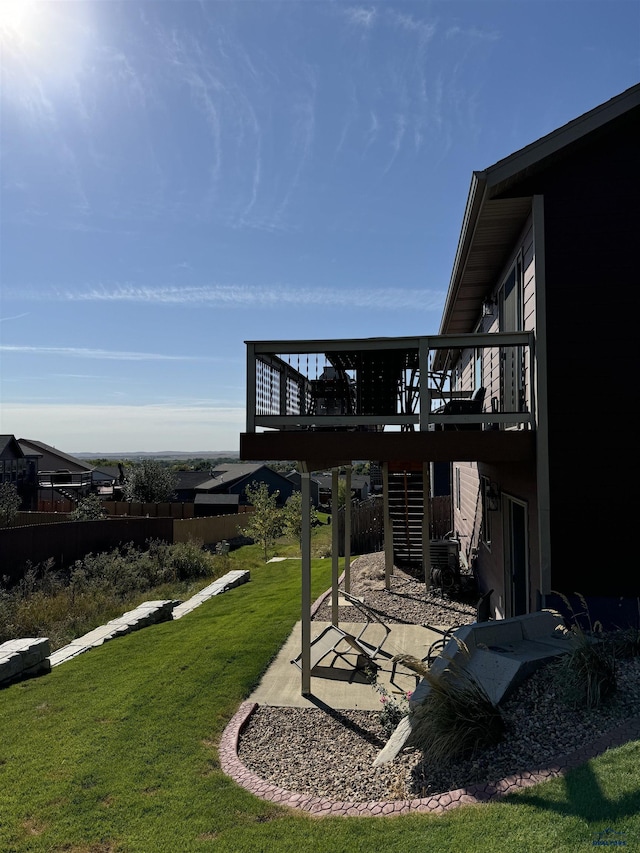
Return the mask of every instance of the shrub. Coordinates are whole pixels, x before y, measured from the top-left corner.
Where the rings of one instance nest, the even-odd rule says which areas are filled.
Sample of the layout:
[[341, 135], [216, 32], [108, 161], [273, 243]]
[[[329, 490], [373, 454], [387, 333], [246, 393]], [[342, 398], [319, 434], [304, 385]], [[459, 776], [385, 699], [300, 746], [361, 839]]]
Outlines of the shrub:
[[21, 499], [17, 491], [15, 484], [8, 482], [0, 483], [0, 526], [8, 526], [15, 518], [19, 510], [21, 503]]
[[125, 500], [146, 503], [166, 502], [170, 500], [174, 494], [177, 482], [176, 474], [156, 459], [145, 459], [127, 469], [123, 485], [123, 492]]
[[388, 738], [392, 734], [400, 722], [409, 712], [408, 701], [412, 693], [392, 696], [384, 686], [377, 681], [377, 670], [369, 670], [368, 674], [372, 681], [372, 686], [380, 696], [381, 709], [379, 715], [379, 719], [381, 726]]
[[609, 639], [593, 637], [576, 628], [571, 630], [574, 647], [555, 664], [554, 676], [562, 699], [568, 704], [574, 707], [598, 708], [604, 700], [615, 692], [617, 687], [616, 676], [616, 661], [615, 646]]
[[55, 572], [53, 559], [39, 566], [28, 566], [21, 581], [10, 590], [0, 588], [0, 642], [20, 636], [47, 636], [55, 649], [138, 603], [141, 596], [151, 590], [208, 576], [216, 577], [223, 573], [221, 564], [197, 543], [191, 542], [170, 545], [153, 540], [146, 551], [138, 551], [131, 543], [110, 552], [87, 555], [65, 572]]
[[262, 547], [265, 562], [267, 562], [269, 550], [282, 533], [283, 521], [282, 511], [277, 507], [277, 499], [280, 491], [269, 492], [267, 484], [254, 481], [245, 488], [245, 492], [247, 499], [254, 509], [249, 522], [245, 527], [244, 533], [251, 538]]
[[493, 704], [482, 687], [466, 669], [451, 662], [442, 674], [427, 672], [424, 677], [431, 688], [424, 702], [411, 711], [412, 732], [409, 745], [416, 747], [422, 751], [426, 759], [435, 764], [445, 764], [455, 759], [469, 755], [498, 743], [503, 737], [505, 726], [500, 709]]
[[[303, 510], [302, 495], [300, 491], [294, 491], [287, 500], [283, 509], [283, 529], [285, 534], [295, 540], [302, 548], [302, 514]], [[310, 523], [313, 528], [319, 524], [317, 512], [314, 506], [310, 504]]]
[[640, 656], [640, 628], [631, 626], [625, 629], [621, 629], [616, 631], [611, 634], [610, 639], [613, 649], [614, 654], [616, 658], [631, 658]]
[[[568, 630], [572, 646], [571, 651], [562, 657], [554, 667], [554, 676], [561, 698], [572, 707], [596, 708], [617, 690], [616, 673], [616, 655], [615, 646], [611, 639], [603, 634], [600, 622], [592, 622], [586, 601], [580, 594], [576, 594], [583, 608], [583, 612], [577, 615], [566, 596], [556, 592], [570, 610], [573, 623]], [[589, 626], [585, 629], [581, 626], [581, 620]]]
[[105, 518], [107, 514], [104, 505], [98, 495], [94, 494], [90, 494], [79, 501], [76, 507], [70, 514], [70, 519], [78, 521], [87, 520], [97, 520]]

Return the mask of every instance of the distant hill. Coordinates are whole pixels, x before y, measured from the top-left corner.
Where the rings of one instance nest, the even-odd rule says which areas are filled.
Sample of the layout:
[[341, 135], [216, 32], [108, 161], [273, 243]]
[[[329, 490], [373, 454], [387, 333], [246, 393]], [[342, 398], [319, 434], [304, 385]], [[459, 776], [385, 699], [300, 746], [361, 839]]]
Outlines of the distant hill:
[[153, 458], [172, 459], [195, 458], [213, 459], [221, 457], [230, 458], [238, 458], [238, 451], [169, 451], [151, 452], [143, 451], [131, 452], [109, 453], [97, 452], [83, 452], [70, 454], [77, 458], [82, 459], [130, 459]]

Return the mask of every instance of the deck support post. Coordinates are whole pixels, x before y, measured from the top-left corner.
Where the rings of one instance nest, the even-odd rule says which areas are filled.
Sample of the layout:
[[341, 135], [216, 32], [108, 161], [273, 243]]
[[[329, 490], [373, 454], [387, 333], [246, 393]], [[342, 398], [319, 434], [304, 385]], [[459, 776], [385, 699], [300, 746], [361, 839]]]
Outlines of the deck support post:
[[346, 469], [345, 494], [346, 495], [345, 510], [344, 541], [344, 588], [347, 593], [351, 593], [350, 576], [351, 544], [351, 476], [352, 470], [350, 464]]
[[393, 571], [393, 527], [390, 512], [389, 489], [389, 467], [387, 461], [383, 461], [382, 467], [383, 485], [383, 504], [384, 526], [385, 578], [385, 588], [390, 591], [391, 585], [391, 578]]
[[335, 466], [332, 470], [331, 524], [332, 529], [332, 624], [338, 626], [339, 621], [338, 600], [339, 556], [339, 499], [338, 495], [339, 487], [339, 469]]
[[422, 532], [422, 556], [426, 591], [430, 589], [431, 550], [430, 543], [430, 463], [423, 462], [422, 469], [423, 491], [423, 509]]
[[301, 692], [303, 696], [311, 696], [310, 667], [311, 633], [311, 521], [310, 474], [306, 471], [301, 473], [302, 517], [302, 535], [301, 539], [302, 561], [301, 626]]

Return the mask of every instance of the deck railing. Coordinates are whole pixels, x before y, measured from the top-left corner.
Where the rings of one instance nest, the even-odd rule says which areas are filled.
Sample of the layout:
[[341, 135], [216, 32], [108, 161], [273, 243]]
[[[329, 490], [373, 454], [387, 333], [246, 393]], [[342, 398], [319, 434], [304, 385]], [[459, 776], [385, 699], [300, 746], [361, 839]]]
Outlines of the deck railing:
[[[247, 432], [255, 432], [260, 428], [284, 430], [351, 430], [380, 431], [387, 427], [397, 430], [474, 429], [535, 428], [534, 375], [534, 336], [532, 332], [501, 332], [503, 333], [365, 339], [247, 342]], [[484, 394], [481, 411], [468, 412], [473, 406], [451, 406], [451, 401], [471, 399], [469, 355], [482, 352], [482, 383]], [[466, 361], [468, 370], [457, 379], [454, 370]], [[434, 362], [442, 369], [432, 370]]]
[[38, 487], [42, 489], [45, 488], [58, 488], [62, 487], [66, 488], [75, 489], [83, 488], [91, 485], [92, 481], [92, 475], [90, 471], [75, 472], [65, 471], [38, 471]]

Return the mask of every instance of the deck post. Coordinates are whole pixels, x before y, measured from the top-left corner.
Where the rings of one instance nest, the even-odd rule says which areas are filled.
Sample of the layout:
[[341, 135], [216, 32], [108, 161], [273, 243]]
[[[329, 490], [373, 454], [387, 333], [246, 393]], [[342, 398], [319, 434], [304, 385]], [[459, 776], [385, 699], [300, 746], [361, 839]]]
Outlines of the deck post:
[[419, 418], [419, 431], [428, 431], [430, 421], [431, 399], [431, 391], [429, 385], [429, 337], [421, 337], [419, 341], [419, 403], [420, 407]]
[[339, 485], [339, 469], [335, 466], [332, 470], [331, 524], [332, 528], [332, 624], [338, 626], [339, 621], [338, 602], [339, 555], [339, 524], [338, 520], [339, 512], [339, 501], [338, 497]]
[[430, 589], [431, 550], [430, 547], [430, 463], [424, 461], [422, 466], [423, 492], [423, 510], [422, 533], [422, 556], [426, 590]]
[[346, 497], [345, 508], [344, 543], [344, 572], [345, 576], [344, 581], [344, 588], [347, 593], [351, 593], [350, 580], [351, 540], [351, 476], [352, 470], [350, 464], [346, 469], [345, 493]]
[[246, 374], [247, 378], [246, 397], [246, 429], [248, 433], [252, 433], [256, 432], [255, 421], [257, 407], [256, 403], [257, 397], [256, 391], [257, 373], [255, 349], [255, 345], [251, 343], [247, 343], [247, 357]]
[[302, 535], [301, 539], [302, 561], [301, 627], [301, 692], [303, 696], [311, 696], [310, 667], [311, 633], [311, 550], [310, 473], [304, 470], [301, 474], [302, 513]]
[[383, 485], [383, 499], [384, 533], [385, 565], [385, 588], [390, 591], [391, 585], [391, 578], [393, 571], [393, 527], [390, 512], [389, 489], [389, 470], [387, 461], [383, 461], [382, 467]]

